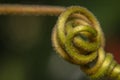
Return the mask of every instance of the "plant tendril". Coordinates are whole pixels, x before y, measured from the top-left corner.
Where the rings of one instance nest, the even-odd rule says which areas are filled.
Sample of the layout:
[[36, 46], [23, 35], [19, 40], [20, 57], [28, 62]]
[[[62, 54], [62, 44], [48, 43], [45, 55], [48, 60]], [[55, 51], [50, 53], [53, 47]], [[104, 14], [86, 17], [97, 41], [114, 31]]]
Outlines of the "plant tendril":
[[53, 29], [52, 36], [52, 40], [53, 46], [58, 54], [63, 58], [68, 61], [72, 63], [80, 66], [81, 70], [85, 72], [92, 80], [99, 80], [103, 79], [107, 77], [111, 79], [118, 80], [120, 80], [120, 66], [114, 59], [111, 53], [107, 53], [104, 51], [105, 41], [103, 32], [98, 21], [94, 15], [88, 10], [86, 8], [77, 6], [73, 6], [68, 8], [53, 6], [48, 6], [30, 5], [21, 5], [15, 4], [17, 5], [4, 4], [0, 4], [0, 15], [36, 15], [34, 16], [40, 15], [45, 16], [43, 15], [56, 16], [60, 15], [56, 24], [54, 28]]
[[[110, 77], [112, 79], [120, 80], [120, 65], [115, 61], [114, 60], [112, 54], [108, 53], [105, 53], [104, 49], [105, 43], [105, 41], [103, 31], [102, 31], [98, 21], [92, 13], [85, 8], [77, 6], [73, 6], [66, 9], [66, 10], [61, 13], [55, 26], [53, 29], [52, 36], [52, 40], [53, 46], [59, 55], [65, 59], [66, 60], [74, 64], [80, 65], [80, 68], [93, 80], [97, 80], [102, 79], [106, 76]], [[75, 15], [79, 15], [79, 17], [73, 16]]]

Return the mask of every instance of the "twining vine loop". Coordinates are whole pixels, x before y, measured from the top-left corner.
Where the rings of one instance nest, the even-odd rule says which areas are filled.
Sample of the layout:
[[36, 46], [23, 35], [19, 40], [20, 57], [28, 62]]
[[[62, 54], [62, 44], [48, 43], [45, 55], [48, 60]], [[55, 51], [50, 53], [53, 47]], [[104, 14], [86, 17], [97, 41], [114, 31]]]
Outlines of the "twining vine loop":
[[[97, 57], [96, 51], [99, 47], [100, 46], [104, 46], [104, 36], [99, 26], [100, 26], [98, 22], [92, 13], [87, 10], [87, 9], [81, 7], [75, 6], [77, 7], [71, 7], [66, 10], [61, 14], [53, 31], [52, 39], [53, 43], [53, 45], [58, 53], [64, 58], [68, 60], [73, 63], [78, 64], [85, 64], [91, 61]], [[88, 54], [91, 52], [92, 52], [92, 54]]]
[[105, 76], [109, 76], [111, 78], [116, 78], [116, 80], [120, 80], [120, 67], [118, 63], [113, 60], [113, 56], [109, 53], [106, 54], [104, 50], [105, 42], [104, 35], [100, 27], [99, 23], [93, 14], [85, 8], [77, 6], [74, 6], [67, 8], [59, 17], [57, 22], [53, 30], [52, 37], [53, 46], [57, 52], [58, 53], [65, 59], [74, 64], [76, 64], [80, 65], [80, 67], [86, 74], [90, 76], [91, 79], [101, 79]]

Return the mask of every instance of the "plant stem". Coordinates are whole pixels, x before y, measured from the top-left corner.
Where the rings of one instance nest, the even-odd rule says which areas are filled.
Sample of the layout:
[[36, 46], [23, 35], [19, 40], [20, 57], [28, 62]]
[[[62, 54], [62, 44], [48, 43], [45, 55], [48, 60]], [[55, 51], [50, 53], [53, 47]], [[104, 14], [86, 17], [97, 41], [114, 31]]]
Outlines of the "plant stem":
[[40, 15], [49, 15], [54, 16], [52, 15], [56, 16], [60, 15], [59, 14], [65, 10], [65, 8], [64, 7], [52, 6], [48, 6], [34, 5], [24, 5], [20, 4], [22, 5], [16, 4], [0, 4], [0, 15], [10, 15], [8, 14], [13, 15], [37, 15], [35, 16]]

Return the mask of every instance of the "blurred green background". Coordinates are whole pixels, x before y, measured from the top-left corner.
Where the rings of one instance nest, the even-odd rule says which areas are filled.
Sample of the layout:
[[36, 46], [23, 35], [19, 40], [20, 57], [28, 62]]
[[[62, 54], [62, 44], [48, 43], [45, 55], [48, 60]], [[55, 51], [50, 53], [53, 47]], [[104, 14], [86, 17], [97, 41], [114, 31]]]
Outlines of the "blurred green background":
[[[77, 66], [73, 65], [65, 61], [56, 54], [53, 49], [51, 43], [51, 33], [52, 29], [56, 23], [57, 17], [45, 16], [20, 16], [14, 15], [16, 16], [10, 15], [0, 15], [0, 80], [84, 80], [89, 80], [85, 74], [80, 71], [79, 66]], [[103, 30], [105, 34], [107, 45], [108, 46], [107, 49], [109, 52], [109, 47], [111, 46], [110, 50], [117, 53], [120, 52], [119, 44], [120, 36], [119, 38], [120, 32], [120, 0], [0, 0], [0, 4], [25, 4], [44, 5], [59, 6], [63, 6], [67, 7], [73, 5], [78, 5], [83, 6], [87, 8], [91, 11], [92, 11], [94, 15], [96, 15], [97, 19], [99, 20]], [[118, 53], [116, 59], [120, 56]]]

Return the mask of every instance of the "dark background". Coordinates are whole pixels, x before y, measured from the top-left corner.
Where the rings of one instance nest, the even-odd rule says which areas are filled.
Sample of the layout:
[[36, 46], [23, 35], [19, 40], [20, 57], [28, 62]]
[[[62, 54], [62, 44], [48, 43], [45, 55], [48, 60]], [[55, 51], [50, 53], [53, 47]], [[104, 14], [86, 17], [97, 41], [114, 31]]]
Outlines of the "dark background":
[[[54, 52], [52, 47], [51, 44], [51, 33], [52, 29], [56, 23], [57, 17], [45, 16], [30, 16], [4, 15], [0, 15], [0, 80], [84, 80], [89, 80], [84, 73], [83, 74], [79, 68], [79, 66], [73, 65], [65, 61], [61, 58]], [[78, 5], [83, 6], [87, 8], [91, 11], [92, 11], [94, 15], [96, 15], [97, 19], [99, 20], [106, 37], [106, 51], [108, 51], [114, 53], [115, 58], [119, 63], [119, 56], [120, 50], [119, 46], [120, 42], [120, 36], [119, 38], [120, 32], [120, 5], [120, 0], [69, 0], [20, 0], [0, 0], [0, 4], [27, 4], [42, 5], [63, 6], [67, 7], [73, 5]]]

